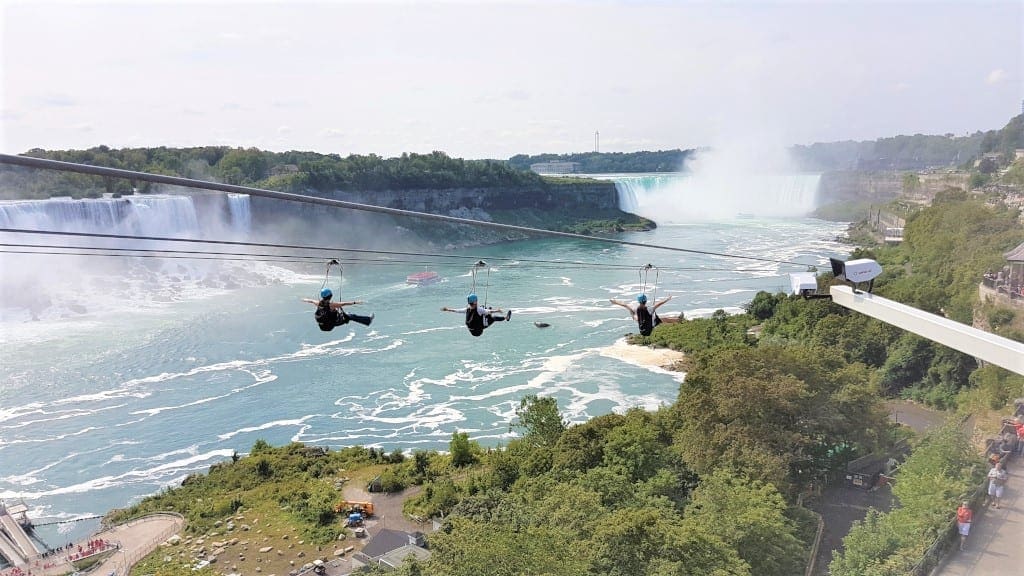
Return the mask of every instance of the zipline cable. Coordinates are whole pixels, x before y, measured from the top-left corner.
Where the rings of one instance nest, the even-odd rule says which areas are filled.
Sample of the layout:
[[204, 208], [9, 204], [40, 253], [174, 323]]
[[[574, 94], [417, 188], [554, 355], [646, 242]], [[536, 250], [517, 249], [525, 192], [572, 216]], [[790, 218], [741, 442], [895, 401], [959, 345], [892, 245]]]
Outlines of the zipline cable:
[[[16, 228], [0, 228], [0, 232], [18, 234], [46, 235], [133, 240], [211, 244], [305, 250], [334, 253], [341, 252], [349, 252], [363, 254], [376, 254], [426, 257], [463, 260], [469, 259], [480, 260], [475, 256], [397, 251], [376, 250], [269, 243], [221, 240], [212, 240], [119, 234], [24, 229]], [[633, 269], [632, 265], [621, 264], [591, 263], [578, 261], [562, 260], [523, 259], [507, 257], [494, 257], [491, 259], [512, 262], [546, 263], [559, 265], [572, 264], [588, 264], [608, 268]], [[323, 256], [316, 256], [318, 260]]]
[[[279, 254], [254, 254], [244, 253], [159, 250], [105, 247], [16, 244], [1, 243], [0, 253], [60, 256], [94, 256], [136, 258], [155, 258], [238, 261], [270, 262], [296, 264], [307, 264], [313, 261], [322, 262], [324, 257], [312, 256], [299, 256]], [[362, 266], [428, 265], [446, 268], [462, 268], [456, 263], [441, 263], [429, 261], [349, 258], [343, 262], [358, 263]], [[536, 269], [549, 270], [598, 270], [607, 268], [620, 269], [620, 265], [581, 264], [566, 262], [549, 264], [537, 264], [517, 265], [512, 268], [526, 270]], [[665, 270], [675, 272], [744, 272], [752, 270], [729, 268], [679, 267]], [[72, 250], [90, 250], [91, 252], [70, 251]], [[51, 250], [39, 250], [35, 248], [47, 248]], [[117, 252], [115, 253], [103, 253], [98, 251]], [[145, 252], [136, 255], [132, 252]], [[28, 248], [20, 250], [9, 248]]]
[[[111, 239], [216, 244], [306, 250], [324, 253], [349, 252], [360, 254], [374, 254], [423, 257], [445, 259], [478, 259], [473, 256], [415, 252], [376, 250], [253, 242], [148, 236], [84, 232], [79, 232], [9, 228], [0, 228], [0, 232], [18, 234], [47, 235]], [[550, 264], [557, 266], [590, 267], [605, 269], [636, 269], [632, 264], [615, 264], [604, 262], [591, 262], [576, 260], [552, 260], [505, 257], [493, 257], [494, 260], [503, 260], [509, 263]], [[190, 251], [162, 249], [132, 249], [139, 251], [152, 251], [180, 253], [250, 255], [246, 253]], [[671, 267], [664, 270], [707, 270], [726, 271], [733, 270], [728, 268], [684, 267]], [[295, 258], [303, 258], [323, 260], [325, 255], [288, 255]], [[10, 244], [14, 246], [46, 247], [63, 248], [64, 246], [50, 245]], [[124, 250], [124, 248], [78, 246], [79, 250], [92, 248], [115, 250]], [[408, 260], [387, 260], [397, 262], [415, 262]], [[283, 256], [276, 254], [259, 254], [263, 256]], [[449, 265], [438, 262], [428, 262], [428, 264]], [[349, 262], [359, 259], [347, 258]]]
[[753, 256], [746, 256], [650, 244], [513, 225], [385, 207], [285, 192], [274, 191], [245, 186], [203, 181], [186, 178], [52, 160], [7, 154], [0, 154], [0, 163], [110, 177], [233, 193], [303, 203], [314, 204], [428, 220], [433, 220], [545, 236], [580, 239], [589, 241], [729, 258], [761, 261], [802, 266], [808, 264]]

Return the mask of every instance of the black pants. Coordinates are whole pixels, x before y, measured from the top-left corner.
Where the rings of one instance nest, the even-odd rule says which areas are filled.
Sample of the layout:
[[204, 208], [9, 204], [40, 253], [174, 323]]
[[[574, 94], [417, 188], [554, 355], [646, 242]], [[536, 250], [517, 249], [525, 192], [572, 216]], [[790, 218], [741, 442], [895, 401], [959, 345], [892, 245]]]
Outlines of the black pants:
[[326, 322], [318, 322], [319, 326], [322, 331], [331, 331], [333, 328], [347, 324], [350, 320], [364, 325], [369, 326], [373, 320], [373, 316], [364, 316], [346, 313], [344, 310], [338, 309], [331, 310], [333, 318]]
[[366, 316], [351, 314], [339, 309], [335, 311], [338, 313], [335, 325], [338, 326], [348, 323], [350, 320], [366, 326], [370, 325], [373, 319], [371, 316]]

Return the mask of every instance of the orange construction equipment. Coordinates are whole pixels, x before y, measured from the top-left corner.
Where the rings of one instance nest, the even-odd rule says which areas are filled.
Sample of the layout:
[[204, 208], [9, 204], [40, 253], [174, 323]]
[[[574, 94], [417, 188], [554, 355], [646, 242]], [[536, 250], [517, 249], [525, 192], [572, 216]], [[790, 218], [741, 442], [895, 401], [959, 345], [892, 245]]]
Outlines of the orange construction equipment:
[[372, 502], [348, 501], [343, 500], [336, 505], [334, 509], [336, 513], [344, 513], [346, 514], [354, 512], [360, 513], [365, 517], [370, 517], [374, 515], [374, 506]]

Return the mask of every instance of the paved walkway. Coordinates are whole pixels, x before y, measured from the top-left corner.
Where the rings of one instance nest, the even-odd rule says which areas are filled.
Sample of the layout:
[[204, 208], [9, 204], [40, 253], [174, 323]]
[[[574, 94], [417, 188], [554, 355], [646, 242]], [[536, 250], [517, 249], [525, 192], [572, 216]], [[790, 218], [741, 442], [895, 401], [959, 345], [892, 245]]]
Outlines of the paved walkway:
[[122, 548], [96, 568], [92, 573], [98, 576], [107, 576], [113, 573], [119, 576], [124, 576], [133, 564], [154, 550], [163, 542], [183, 529], [185, 521], [181, 517], [168, 514], [160, 514], [141, 518], [96, 534], [95, 538], [105, 539], [111, 542], [119, 542]]
[[1024, 573], [1024, 460], [1018, 457], [1012, 461], [1000, 509], [989, 508], [976, 511], [965, 551], [952, 551], [934, 573], [940, 576], [1001, 576]]

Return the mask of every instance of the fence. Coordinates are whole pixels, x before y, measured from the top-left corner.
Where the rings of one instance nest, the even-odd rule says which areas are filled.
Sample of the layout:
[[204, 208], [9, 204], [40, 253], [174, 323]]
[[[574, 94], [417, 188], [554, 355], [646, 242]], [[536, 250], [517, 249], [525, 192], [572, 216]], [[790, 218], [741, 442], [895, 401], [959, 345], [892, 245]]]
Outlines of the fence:
[[824, 521], [822, 515], [815, 513], [818, 519], [818, 523], [815, 539], [813, 543], [805, 572], [805, 576], [812, 576], [815, 572], [818, 554], [823, 533], [824, 527]]

